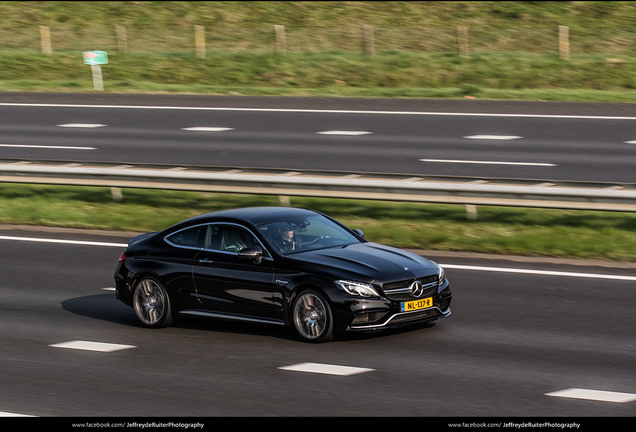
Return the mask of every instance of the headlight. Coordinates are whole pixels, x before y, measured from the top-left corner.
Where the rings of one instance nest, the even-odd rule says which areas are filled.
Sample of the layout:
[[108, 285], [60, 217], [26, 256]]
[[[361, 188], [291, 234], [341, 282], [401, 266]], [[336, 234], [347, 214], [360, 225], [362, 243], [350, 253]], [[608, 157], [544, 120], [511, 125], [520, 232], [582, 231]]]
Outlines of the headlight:
[[347, 293], [351, 295], [365, 297], [379, 297], [379, 294], [375, 290], [370, 284], [352, 281], [339, 280], [335, 281], [335, 282], [338, 287]]
[[446, 277], [445, 272], [443, 267], [435, 262], [431, 261], [436, 267], [438, 271], [438, 286], [441, 287], [445, 282], [446, 284]]

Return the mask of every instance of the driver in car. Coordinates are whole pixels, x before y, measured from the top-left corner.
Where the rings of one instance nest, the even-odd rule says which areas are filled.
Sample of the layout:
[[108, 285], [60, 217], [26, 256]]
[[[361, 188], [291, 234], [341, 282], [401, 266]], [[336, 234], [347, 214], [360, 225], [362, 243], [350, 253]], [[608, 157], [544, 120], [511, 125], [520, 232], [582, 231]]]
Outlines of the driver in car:
[[279, 250], [283, 254], [300, 249], [300, 243], [299, 239], [295, 234], [293, 227], [288, 224], [283, 224], [278, 228], [279, 236], [274, 242], [275, 245]]

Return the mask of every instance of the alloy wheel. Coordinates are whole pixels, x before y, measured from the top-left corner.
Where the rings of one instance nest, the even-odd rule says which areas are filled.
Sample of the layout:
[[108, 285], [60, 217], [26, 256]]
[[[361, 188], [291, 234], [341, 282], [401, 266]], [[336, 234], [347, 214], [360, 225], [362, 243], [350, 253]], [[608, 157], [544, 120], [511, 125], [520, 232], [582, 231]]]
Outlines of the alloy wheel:
[[323, 341], [331, 338], [332, 326], [331, 312], [327, 303], [319, 294], [312, 291], [308, 291], [300, 295], [294, 303], [293, 316], [294, 326], [299, 335], [305, 340], [314, 342]]
[[144, 279], [137, 284], [135, 289], [133, 301], [134, 305], [134, 309], [137, 317], [144, 325], [151, 327], [158, 327], [170, 324], [170, 306], [167, 294], [164, 288], [156, 281], [152, 279]]

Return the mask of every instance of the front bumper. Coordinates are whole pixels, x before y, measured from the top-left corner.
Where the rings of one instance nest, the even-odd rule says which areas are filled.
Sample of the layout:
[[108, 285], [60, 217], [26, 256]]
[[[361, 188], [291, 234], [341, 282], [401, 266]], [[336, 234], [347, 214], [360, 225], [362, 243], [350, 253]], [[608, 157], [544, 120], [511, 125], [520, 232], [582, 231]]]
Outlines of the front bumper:
[[[416, 311], [392, 313], [390, 312], [369, 312], [364, 314], [369, 316], [369, 321], [376, 319], [376, 322], [365, 323], [362, 314], [358, 314], [350, 325], [347, 331], [372, 331], [433, 321], [440, 318], [448, 317], [451, 313], [450, 307], [444, 310], [434, 306], [426, 309]], [[377, 321], [377, 315], [382, 314], [380, 321]]]
[[450, 304], [453, 296], [447, 283], [442, 290], [433, 296], [433, 306], [423, 309], [412, 311], [402, 311], [400, 306], [401, 302], [395, 301], [385, 302], [383, 307], [377, 307], [379, 302], [375, 302], [374, 307], [362, 308], [358, 305], [353, 313], [346, 329], [347, 332], [364, 331], [372, 331], [428, 322], [447, 317], [451, 314]]

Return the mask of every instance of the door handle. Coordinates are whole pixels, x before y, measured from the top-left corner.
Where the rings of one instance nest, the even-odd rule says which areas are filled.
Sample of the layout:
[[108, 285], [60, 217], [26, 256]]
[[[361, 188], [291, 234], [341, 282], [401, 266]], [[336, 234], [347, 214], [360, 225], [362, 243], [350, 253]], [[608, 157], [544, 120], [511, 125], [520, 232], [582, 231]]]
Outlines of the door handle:
[[199, 262], [200, 263], [205, 264], [209, 264], [213, 263], [213, 260], [212, 260], [205, 258], [204, 259], [200, 259]]

